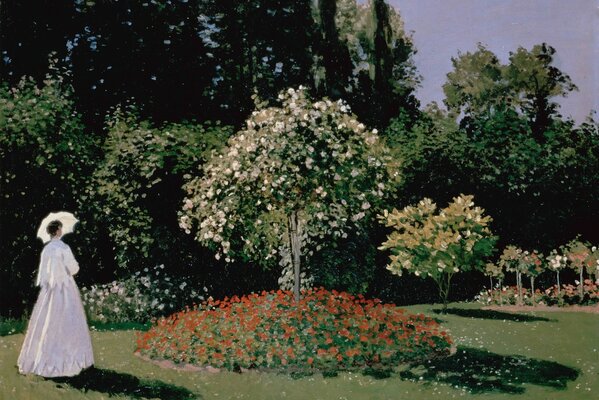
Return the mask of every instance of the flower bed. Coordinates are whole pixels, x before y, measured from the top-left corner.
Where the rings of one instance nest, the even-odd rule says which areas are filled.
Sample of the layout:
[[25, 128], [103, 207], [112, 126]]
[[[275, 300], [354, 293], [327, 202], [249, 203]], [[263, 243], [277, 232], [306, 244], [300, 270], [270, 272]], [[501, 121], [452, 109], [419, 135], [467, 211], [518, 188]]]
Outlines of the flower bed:
[[[588, 279], [584, 281], [584, 296], [581, 300], [580, 293], [580, 285], [575, 286], [570, 284], [562, 285], [558, 292], [557, 284], [543, 291], [537, 289], [535, 291], [534, 302], [530, 289], [522, 288], [523, 305], [534, 305], [538, 304], [552, 306], [587, 305], [599, 304], [599, 287], [592, 281]], [[476, 296], [476, 300], [483, 304], [490, 305], [513, 305], [517, 304], [518, 292], [516, 286], [505, 286], [500, 289], [495, 287], [493, 290], [484, 290]]]
[[347, 370], [365, 366], [392, 366], [402, 362], [426, 359], [448, 355], [452, 342], [448, 335], [436, 321], [421, 314], [412, 315], [392, 304], [382, 304], [380, 300], [371, 300], [321, 288], [304, 292], [299, 304], [295, 303], [291, 292], [285, 291], [270, 292], [207, 302], [193, 309], [188, 309], [159, 320], [148, 332], [138, 334], [137, 349], [142, 355], [157, 359], [165, 359], [177, 362], [235, 370], [241, 368]]

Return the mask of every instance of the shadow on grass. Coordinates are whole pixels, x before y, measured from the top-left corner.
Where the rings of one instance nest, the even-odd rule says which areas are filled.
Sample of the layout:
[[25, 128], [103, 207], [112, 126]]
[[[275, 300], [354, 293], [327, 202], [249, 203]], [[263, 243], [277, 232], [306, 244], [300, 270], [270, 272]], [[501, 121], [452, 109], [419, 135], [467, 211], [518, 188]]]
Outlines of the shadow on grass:
[[125, 396], [136, 399], [142, 399], [144, 398], [153, 399], [157, 398], [162, 399], [185, 400], [192, 399], [202, 399], [202, 396], [197, 395], [185, 388], [165, 383], [158, 380], [141, 380], [133, 375], [109, 370], [92, 367], [73, 377], [46, 378], [57, 383], [59, 387], [64, 384], [85, 392], [90, 390], [104, 393], [110, 396], [116, 395]]
[[565, 389], [569, 381], [574, 381], [581, 373], [577, 370], [555, 362], [533, 359], [520, 356], [505, 356], [496, 354], [483, 350], [459, 346], [456, 354], [447, 358], [429, 361], [427, 364], [411, 365], [409, 369], [400, 373], [402, 379], [415, 380], [422, 380], [426, 382], [440, 382], [467, 389], [472, 393], [497, 392], [515, 394], [524, 393], [525, 389], [522, 385], [531, 384], [549, 387], [557, 389]]
[[[538, 321], [555, 322], [555, 320], [537, 316], [504, 312], [491, 310], [473, 309], [448, 308], [445, 313], [464, 317], [499, 320], [506, 320], [518, 322], [529, 322]], [[432, 311], [438, 314], [443, 314], [443, 309], [434, 309]]]

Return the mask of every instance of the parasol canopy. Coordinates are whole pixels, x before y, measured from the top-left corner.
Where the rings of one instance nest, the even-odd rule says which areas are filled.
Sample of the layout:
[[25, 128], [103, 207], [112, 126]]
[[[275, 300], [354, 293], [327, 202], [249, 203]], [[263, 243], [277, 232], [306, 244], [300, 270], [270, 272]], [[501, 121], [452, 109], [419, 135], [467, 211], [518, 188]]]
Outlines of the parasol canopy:
[[51, 213], [43, 219], [37, 232], [37, 237], [41, 239], [45, 243], [49, 242], [51, 238], [46, 229], [49, 223], [56, 220], [60, 221], [62, 224], [62, 232], [63, 236], [66, 234], [73, 232], [75, 225], [79, 222], [75, 216], [71, 212], [61, 211], [59, 212]]

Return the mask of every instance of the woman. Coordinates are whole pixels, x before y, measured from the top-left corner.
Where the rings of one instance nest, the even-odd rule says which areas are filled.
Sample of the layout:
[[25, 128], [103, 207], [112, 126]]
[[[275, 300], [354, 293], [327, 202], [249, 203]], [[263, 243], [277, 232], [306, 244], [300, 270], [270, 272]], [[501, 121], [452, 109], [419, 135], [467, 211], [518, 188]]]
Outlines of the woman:
[[69, 246], [62, 241], [62, 223], [56, 220], [49, 223], [46, 229], [51, 239], [43, 249], [36, 283], [41, 289], [30, 319], [25, 340], [18, 359], [19, 372], [23, 374], [30, 373], [46, 377], [73, 376], [91, 366], [94, 362], [90, 336], [80, 294], [73, 277], [78, 272], [79, 267]]

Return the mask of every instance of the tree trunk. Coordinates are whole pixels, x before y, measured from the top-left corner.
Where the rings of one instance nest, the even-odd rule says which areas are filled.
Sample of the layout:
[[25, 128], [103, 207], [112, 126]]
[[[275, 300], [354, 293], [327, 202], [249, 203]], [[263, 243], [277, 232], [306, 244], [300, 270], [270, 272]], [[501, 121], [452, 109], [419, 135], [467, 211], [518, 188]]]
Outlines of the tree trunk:
[[580, 270], [580, 300], [581, 304], [583, 302], [584, 294], [583, 277], [584, 266], [582, 266]]
[[492, 276], [489, 276], [490, 282], [490, 289], [492, 292], [493, 288], [493, 281]]
[[440, 279], [437, 283], [439, 290], [439, 294], [443, 304], [442, 313], [446, 313], [447, 309], [448, 297], [450, 286], [450, 281], [453, 274], [443, 274]]
[[557, 282], [558, 292], [558, 296], [561, 293], [561, 289], [560, 285], [561, 287], [560, 280], [560, 274], [559, 270], [556, 271], [557, 275]]
[[499, 305], [502, 305], [503, 301], [502, 303], [502, 281], [503, 280], [499, 279]]
[[521, 274], [520, 272], [516, 272], [517, 276], [517, 285], [518, 299], [517, 303], [518, 305], [522, 305], [523, 304], [522, 297], [522, 287]]
[[289, 238], [291, 250], [292, 263], [294, 272], [294, 289], [293, 289], [295, 301], [299, 303], [300, 297], [300, 271], [301, 263], [300, 265], [301, 257], [300, 226], [297, 217], [297, 212], [293, 211], [288, 217], [288, 222]]
[[534, 277], [531, 276], [530, 278], [531, 284], [531, 293], [533, 306], [535, 306], [535, 300]]

